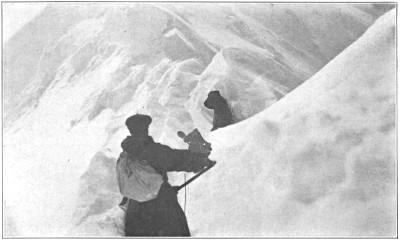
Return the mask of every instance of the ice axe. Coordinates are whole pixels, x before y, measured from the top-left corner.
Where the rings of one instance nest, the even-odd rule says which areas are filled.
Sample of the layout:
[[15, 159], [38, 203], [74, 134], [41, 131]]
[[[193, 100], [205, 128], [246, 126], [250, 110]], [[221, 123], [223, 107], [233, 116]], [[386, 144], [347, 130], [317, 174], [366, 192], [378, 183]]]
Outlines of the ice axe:
[[198, 173], [187, 181], [178, 187], [177, 186], [177, 191], [178, 191], [186, 186], [197, 178], [199, 177], [213, 167], [216, 163], [217, 162], [213, 162], [213, 163]]
[[[212, 149], [211, 148], [211, 144], [205, 141], [198, 130], [199, 129], [194, 129], [192, 132], [187, 135], [183, 132], [181, 131], [177, 132], [177, 135], [185, 141], [185, 142], [189, 144], [189, 150], [193, 152], [205, 154], [209, 155]], [[201, 171], [177, 188], [177, 192], [178, 191], [183, 188], [187, 185], [206, 172], [213, 167], [216, 163], [217, 162], [214, 162]]]

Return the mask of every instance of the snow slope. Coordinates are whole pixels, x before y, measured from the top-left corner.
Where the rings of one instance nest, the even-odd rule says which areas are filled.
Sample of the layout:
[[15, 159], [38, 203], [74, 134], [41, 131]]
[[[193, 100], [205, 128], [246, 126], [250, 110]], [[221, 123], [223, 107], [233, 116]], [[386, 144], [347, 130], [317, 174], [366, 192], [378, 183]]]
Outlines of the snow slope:
[[219, 161], [213, 170], [199, 182], [192, 185], [187, 215], [191, 225], [198, 232], [197, 236], [239, 236], [354, 237], [396, 237], [396, 171], [397, 167], [395, 147], [395, 82], [396, 78], [395, 43], [395, 25], [396, 11], [392, 10], [377, 21], [365, 34], [305, 83], [266, 110], [247, 120], [212, 133], [210, 137], [213, 148], [211, 158]]
[[[269, 107], [309, 78], [362, 34], [384, 10], [371, 4], [351, 5], [342, 4], [326, 5], [254, 4], [166, 4], [114, 3], [49, 3], [45, 9], [7, 42], [4, 47], [4, 106], [5, 120], [3, 154], [5, 236], [43, 237], [66, 236], [123, 236], [123, 212], [116, 206], [120, 198], [115, 179], [115, 162], [120, 150], [120, 142], [128, 133], [123, 123], [127, 117], [137, 112], [149, 114], [154, 119], [149, 132], [158, 141], [174, 147], [186, 147], [176, 135], [177, 130], [189, 131], [196, 127], [206, 136], [211, 128], [212, 112], [205, 110], [202, 104], [210, 90], [218, 89], [230, 104], [237, 122], [247, 119]], [[204, 193], [205, 187], [195, 182], [188, 190], [187, 213], [193, 236], [236, 234], [235, 229], [228, 225], [221, 227], [231, 231], [221, 233], [215, 228], [201, 228], [196, 219], [214, 223], [223, 216], [203, 214], [205, 201], [193, 200]], [[171, 182], [178, 184], [182, 182], [184, 175], [172, 173]], [[216, 151], [215, 156], [222, 168], [224, 162]], [[224, 176], [215, 179], [217, 184], [229, 179]], [[216, 204], [222, 211], [224, 201]], [[237, 178], [232, 184], [243, 184]], [[268, 233], [260, 230], [258, 235]], [[238, 138], [233, 144], [243, 141]], [[254, 234], [242, 231], [247, 236]], [[216, 147], [222, 150], [214, 139]], [[239, 212], [233, 212], [229, 219]], [[291, 230], [287, 234], [297, 234]]]
[[[238, 48], [236, 52], [251, 52], [252, 57], [266, 61], [262, 65], [271, 68], [267, 72], [251, 68], [247, 70], [270, 85], [278, 85], [278, 89], [273, 98], [274, 102], [281, 97], [281, 92], [286, 93], [308, 78], [362, 34], [377, 16], [353, 6], [340, 4], [314, 5], [266, 4], [184, 4], [92, 3], [55, 3], [46, 7], [42, 13], [30, 22], [10, 40], [5, 43], [5, 67], [4, 72], [5, 80], [5, 116], [7, 125], [17, 119], [21, 114], [34, 106], [62, 68], [63, 63], [71, 57], [72, 76], [79, 80], [85, 75], [85, 69], [96, 70], [99, 62], [114, 57], [113, 53], [124, 54], [130, 58], [129, 66], [145, 63], [155, 64], [165, 57], [173, 61], [180, 61], [196, 57], [206, 66], [219, 66], [221, 60], [226, 61], [235, 60], [233, 54], [225, 53], [214, 62], [213, 58], [224, 48]], [[227, 79], [221, 79], [221, 74], [213, 74], [214, 85], [218, 83], [220, 88], [228, 86]], [[228, 96], [238, 102], [243, 99], [248, 101], [248, 95], [240, 96]], [[240, 120], [250, 116], [238, 109]], [[373, 12], [377, 12], [371, 4], [365, 7]], [[262, 107], [266, 107], [271, 101], [262, 102]], [[242, 66], [244, 59], [236, 59]], [[281, 80], [288, 80], [288, 87]], [[266, 85], [262, 88], [269, 92]]]

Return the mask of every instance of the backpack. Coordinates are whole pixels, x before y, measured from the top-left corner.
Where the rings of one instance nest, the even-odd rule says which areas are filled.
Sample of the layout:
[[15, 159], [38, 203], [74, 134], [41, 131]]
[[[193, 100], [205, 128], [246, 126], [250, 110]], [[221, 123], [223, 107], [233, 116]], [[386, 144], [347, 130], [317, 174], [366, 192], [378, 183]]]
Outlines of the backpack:
[[163, 182], [163, 177], [151, 166], [147, 160], [139, 159], [134, 157], [126, 152], [122, 152], [119, 157], [116, 165], [117, 179], [119, 187], [120, 192], [123, 196], [137, 201], [142, 202], [148, 201], [156, 198]]

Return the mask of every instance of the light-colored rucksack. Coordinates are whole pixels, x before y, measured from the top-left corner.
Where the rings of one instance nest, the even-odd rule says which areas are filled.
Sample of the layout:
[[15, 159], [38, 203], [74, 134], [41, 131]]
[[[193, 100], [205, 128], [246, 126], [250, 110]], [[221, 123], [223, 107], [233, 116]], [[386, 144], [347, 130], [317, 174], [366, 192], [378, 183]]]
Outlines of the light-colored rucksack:
[[120, 192], [123, 196], [140, 202], [143, 202], [151, 200], [157, 197], [158, 193], [163, 182], [163, 177], [149, 164], [147, 160], [138, 159], [126, 152], [122, 152], [119, 157], [116, 166], [117, 178], [119, 186]]

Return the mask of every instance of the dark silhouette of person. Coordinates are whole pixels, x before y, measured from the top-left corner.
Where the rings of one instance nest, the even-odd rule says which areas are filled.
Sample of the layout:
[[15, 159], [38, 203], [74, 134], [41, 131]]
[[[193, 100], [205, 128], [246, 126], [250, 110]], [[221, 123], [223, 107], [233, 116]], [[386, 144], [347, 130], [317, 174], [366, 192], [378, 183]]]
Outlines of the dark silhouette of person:
[[204, 104], [206, 108], [214, 110], [213, 125], [211, 131], [213, 131], [219, 128], [221, 128], [232, 124], [233, 122], [232, 114], [230, 110], [227, 102], [221, 95], [219, 91], [211, 91], [208, 95], [208, 96], [204, 103]]
[[171, 186], [168, 182], [167, 172], [175, 171], [198, 172], [215, 162], [208, 159], [207, 155], [203, 154], [194, 153], [188, 150], [179, 150], [154, 142], [153, 138], [148, 135], [148, 130], [152, 120], [150, 116], [137, 114], [127, 118], [126, 123], [131, 135], [124, 139], [121, 144], [122, 149], [132, 155], [140, 159], [146, 159], [159, 174], [163, 176], [163, 182], [156, 198], [145, 202], [139, 202], [129, 198], [127, 210], [125, 228], [126, 236], [190, 236], [187, 220], [185, 214], [182, 209], [177, 200], [177, 187]]

